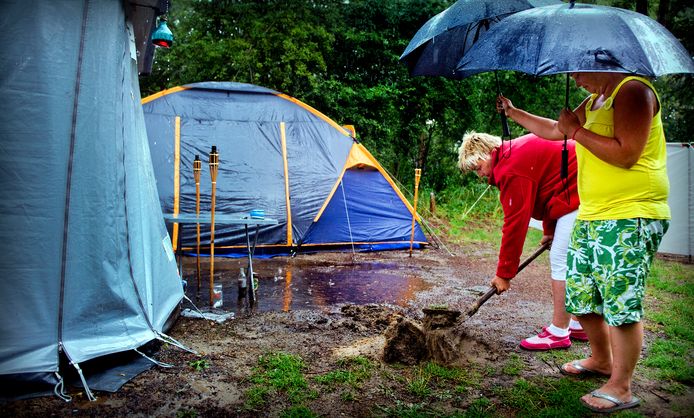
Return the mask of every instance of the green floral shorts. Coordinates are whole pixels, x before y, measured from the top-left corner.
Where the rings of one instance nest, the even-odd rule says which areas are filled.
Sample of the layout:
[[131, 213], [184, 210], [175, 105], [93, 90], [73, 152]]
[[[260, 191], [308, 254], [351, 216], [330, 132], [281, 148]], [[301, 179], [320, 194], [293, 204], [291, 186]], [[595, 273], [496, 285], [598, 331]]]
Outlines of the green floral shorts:
[[589, 221], [576, 220], [567, 254], [566, 310], [578, 316], [593, 313], [602, 315], [609, 326], [639, 322], [643, 315], [642, 303], [645, 291], [645, 280], [648, 274], [652, 260], [669, 225], [669, 220], [659, 220], [637, 218], [633, 219]]

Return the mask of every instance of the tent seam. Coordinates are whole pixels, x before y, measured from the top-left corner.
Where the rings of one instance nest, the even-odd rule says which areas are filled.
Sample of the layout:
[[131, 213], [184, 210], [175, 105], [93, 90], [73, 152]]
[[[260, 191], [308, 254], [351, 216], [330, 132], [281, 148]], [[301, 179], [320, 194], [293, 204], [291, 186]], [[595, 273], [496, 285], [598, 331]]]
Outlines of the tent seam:
[[63, 225], [63, 232], [60, 279], [60, 292], [58, 308], [58, 339], [59, 347], [65, 347], [62, 345], [63, 335], [63, 308], [65, 296], [65, 288], [68, 242], [68, 234], [70, 218], [71, 186], [74, 157], [74, 153], [76, 141], [77, 116], [79, 104], [81, 77], [85, 45], [86, 32], [89, 8], [89, 0], [85, 0], [83, 3], [82, 25], [80, 31], [80, 41], [77, 64], [74, 92], [68, 160], [66, 184], [66, 192]]

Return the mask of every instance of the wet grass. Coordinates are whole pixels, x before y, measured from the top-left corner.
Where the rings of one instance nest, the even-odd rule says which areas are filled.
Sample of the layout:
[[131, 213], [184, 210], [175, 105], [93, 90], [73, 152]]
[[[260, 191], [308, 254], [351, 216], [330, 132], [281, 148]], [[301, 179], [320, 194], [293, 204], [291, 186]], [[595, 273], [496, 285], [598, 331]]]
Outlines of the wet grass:
[[512, 353], [509, 357], [505, 364], [503, 368], [503, 373], [510, 376], [517, 376], [521, 374], [525, 367], [525, 364], [518, 354]]
[[244, 410], [258, 410], [265, 406], [270, 396], [279, 393], [286, 397], [292, 408], [302, 406], [303, 401], [316, 397], [316, 392], [308, 389], [308, 385], [303, 373], [305, 366], [303, 359], [295, 355], [280, 352], [266, 354], [260, 357], [258, 363], [249, 379], [253, 386], [245, 392]]
[[650, 377], [663, 381], [663, 389], [674, 394], [683, 394], [686, 387], [694, 385], [694, 330], [691, 325], [694, 321], [694, 266], [664, 260], [656, 259], [647, 282], [646, 328], [658, 336], [648, 346], [646, 355], [638, 370]]
[[496, 393], [502, 405], [512, 411], [514, 416], [521, 417], [573, 417], [586, 416], [587, 409], [579, 402], [579, 397], [590, 391], [595, 386], [594, 382], [563, 378], [559, 379], [553, 378], [539, 378], [531, 379], [517, 378], [510, 387], [497, 388]]
[[[338, 369], [315, 377], [314, 381], [320, 384], [330, 390], [334, 390], [343, 385], [349, 386], [354, 389], [359, 389], [365, 380], [369, 379], [374, 368], [373, 363], [368, 359], [362, 356], [356, 356], [339, 359], [337, 363]], [[343, 395], [349, 397], [346, 391]]]
[[197, 371], [201, 372], [210, 367], [210, 364], [208, 360], [203, 358], [204, 359], [199, 359], [191, 361], [187, 364], [196, 371]]

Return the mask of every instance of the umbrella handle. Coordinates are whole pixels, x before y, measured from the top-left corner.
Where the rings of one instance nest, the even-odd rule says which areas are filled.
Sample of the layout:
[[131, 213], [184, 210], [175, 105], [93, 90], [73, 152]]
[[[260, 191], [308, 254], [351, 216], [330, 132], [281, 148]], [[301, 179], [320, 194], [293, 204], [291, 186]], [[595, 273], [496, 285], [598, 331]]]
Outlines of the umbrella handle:
[[[506, 138], [510, 139], [511, 137], [508, 121], [505, 112], [503, 111], [499, 112], [501, 120], [502, 128], [503, 133], [502, 138]], [[498, 73], [495, 71], [494, 73], [497, 86], [497, 97], [502, 95], [500, 87], [500, 81], [499, 83]]]
[[502, 124], [503, 138], [511, 138], [511, 136], [508, 122], [507, 117], [503, 111], [500, 114], [501, 122]]

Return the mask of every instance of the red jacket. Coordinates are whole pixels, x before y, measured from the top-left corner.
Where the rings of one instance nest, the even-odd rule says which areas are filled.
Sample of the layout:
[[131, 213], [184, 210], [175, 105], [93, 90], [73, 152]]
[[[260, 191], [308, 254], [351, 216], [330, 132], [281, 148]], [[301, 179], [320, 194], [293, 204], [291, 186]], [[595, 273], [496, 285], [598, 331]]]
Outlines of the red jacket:
[[576, 180], [577, 170], [574, 140], [569, 140], [567, 146], [569, 153], [568, 192], [565, 187], [560, 176], [562, 141], [552, 141], [546, 140], [529, 133], [510, 142], [504, 141], [501, 149], [498, 148], [492, 152], [492, 173], [488, 182], [500, 189], [500, 200], [504, 213], [504, 224], [502, 230], [502, 239], [496, 275], [508, 279], [516, 275], [529, 223], [531, 217], [542, 221], [544, 234], [553, 235], [557, 219], [577, 209], [579, 205]]

